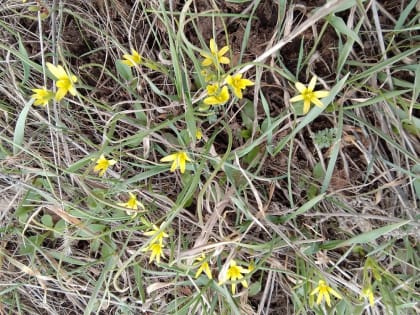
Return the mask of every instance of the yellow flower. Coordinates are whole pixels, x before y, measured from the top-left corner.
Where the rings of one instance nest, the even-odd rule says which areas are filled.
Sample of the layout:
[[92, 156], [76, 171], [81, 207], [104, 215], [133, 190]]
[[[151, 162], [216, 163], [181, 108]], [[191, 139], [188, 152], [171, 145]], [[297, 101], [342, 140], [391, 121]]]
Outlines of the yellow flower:
[[142, 63], [142, 58], [136, 50], [132, 49], [131, 50], [131, 55], [129, 54], [125, 54], [124, 53], [123, 58], [126, 59], [121, 62], [123, 63], [130, 67], [133, 67]]
[[96, 161], [96, 165], [94, 169], [94, 172], [98, 172], [99, 176], [103, 176], [108, 168], [111, 166], [115, 165], [117, 162], [114, 160], [113, 159], [109, 160], [105, 158], [103, 154], [102, 154], [98, 160]]
[[34, 105], [46, 106], [50, 100], [54, 97], [54, 93], [53, 92], [46, 89], [46, 88], [43, 88], [39, 89], [32, 89], [32, 92], [35, 93], [31, 95], [31, 98], [35, 100], [34, 103]]
[[207, 85], [206, 90], [207, 90], [207, 94], [210, 96], [217, 94], [217, 93], [219, 90], [219, 85], [220, 84], [217, 83], [213, 84]]
[[[209, 94], [210, 96], [204, 99], [204, 104], [209, 105], [221, 105], [225, 103], [229, 100], [229, 94], [227, 86], [223, 86], [223, 88], [216, 94], [212, 94], [214, 95]], [[213, 92], [213, 89], [215, 85], [212, 85], [207, 87], [208, 93], [210, 89], [210, 91]]]
[[201, 140], [203, 135], [201, 130], [199, 129], [197, 129], [196, 132], [195, 136], [197, 140]]
[[[141, 210], [145, 210], [145, 208], [143, 204], [137, 200], [137, 199], [136, 195], [135, 195], [130, 192], [129, 191], [129, 196], [130, 196], [129, 200], [125, 203], [118, 203], [119, 206], [127, 208], [127, 209], [138, 210], [139, 206], [141, 209]], [[127, 215], [136, 214], [136, 212], [134, 211], [126, 210]]]
[[237, 98], [242, 99], [243, 96], [242, 93], [243, 88], [244, 90], [247, 86], [251, 86], [255, 84], [251, 81], [247, 79], [242, 79], [242, 74], [238, 74], [233, 76], [228, 75], [226, 78], [226, 82], [232, 89], [234, 94]]
[[64, 98], [64, 96], [69, 92], [73, 97], [77, 93], [75, 88], [73, 84], [77, 82], [78, 81], [76, 76], [72, 74], [68, 74], [65, 70], [61, 65], [55, 66], [50, 63], [46, 63], [47, 67], [56, 79], [57, 80], [56, 85], [58, 89], [55, 98], [58, 102], [59, 101]]
[[305, 114], [309, 111], [311, 102], [312, 103], [319, 107], [323, 106], [322, 102], [318, 99], [325, 97], [329, 95], [329, 91], [314, 91], [316, 83], [317, 77], [313, 76], [307, 88], [303, 83], [297, 82], [295, 84], [296, 89], [299, 91], [300, 95], [295, 96], [289, 100], [292, 102], [304, 101], [303, 114]]
[[200, 266], [195, 275], [195, 278], [198, 278], [201, 274], [204, 270], [204, 272], [210, 280], [212, 277], [211, 270], [207, 261], [205, 261], [205, 257], [206, 258], [204, 254], [202, 254], [200, 258], [199, 256], [196, 260], [196, 261], [201, 262]]
[[164, 222], [159, 226], [161, 227], [157, 227], [154, 223], [153, 225], [153, 229], [152, 231], [144, 232], [144, 235], [153, 237], [152, 238], [151, 243], [156, 243], [163, 244], [163, 239], [169, 236], [168, 234], [161, 230], [161, 229], [165, 222]]
[[229, 58], [228, 58], [224, 56], [229, 50], [229, 46], [225, 46], [219, 50], [218, 49], [215, 40], [212, 38], [210, 41], [210, 53], [206, 52], [201, 52], [200, 54], [205, 58], [202, 62], [202, 66], [209, 66], [213, 64], [217, 66], [220, 64], [229, 64], [230, 62]]
[[163, 162], [169, 162], [173, 161], [170, 171], [173, 172], [179, 167], [181, 173], [184, 173], [186, 168], [186, 161], [192, 162], [185, 151], [179, 151], [175, 153], [174, 153], [162, 158], [160, 161]]
[[330, 293], [339, 299], [342, 299], [341, 295], [336, 291], [326, 284], [326, 282], [322, 280], [319, 280], [318, 286], [310, 293], [310, 295], [314, 295], [318, 293], [318, 297], [316, 303], [319, 305], [322, 301], [324, 296], [328, 306], [331, 307], [331, 304]]
[[148, 246], [141, 251], [145, 251], [143, 252], [151, 251], [151, 253], [149, 263], [150, 263], [154, 260], [156, 260], [157, 263], [160, 263], [160, 258], [162, 257], [163, 259], [164, 255], [163, 250], [164, 245], [158, 242], [159, 243], [153, 243]]
[[365, 287], [362, 290], [361, 294], [361, 298], [368, 298], [370, 304], [372, 308], [373, 307], [375, 303], [374, 300], [375, 300], [374, 295], [372, 289], [373, 288], [369, 285]]
[[228, 268], [226, 273], [223, 275], [219, 284], [220, 285], [224, 283], [229, 280], [233, 282], [231, 285], [232, 294], [235, 294], [236, 288], [236, 284], [235, 282], [240, 279], [242, 284], [245, 288], [249, 288], [246, 280], [241, 280], [245, 277], [242, 275], [250, 272], [250, 271], [236, 264], [235, 260], [231, 260], [229, 264], [229, 268]]

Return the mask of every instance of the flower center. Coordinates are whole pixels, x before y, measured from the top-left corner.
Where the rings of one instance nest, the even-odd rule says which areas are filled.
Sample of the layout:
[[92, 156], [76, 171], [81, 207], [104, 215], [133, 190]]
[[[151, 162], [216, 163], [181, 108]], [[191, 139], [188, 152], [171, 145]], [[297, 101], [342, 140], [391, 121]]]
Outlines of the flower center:
[[309, 90], [310, 89], [305, 89], [302, 93], [302, 95], [305, 101], [310, 101], [313, 95], [313, 91]]

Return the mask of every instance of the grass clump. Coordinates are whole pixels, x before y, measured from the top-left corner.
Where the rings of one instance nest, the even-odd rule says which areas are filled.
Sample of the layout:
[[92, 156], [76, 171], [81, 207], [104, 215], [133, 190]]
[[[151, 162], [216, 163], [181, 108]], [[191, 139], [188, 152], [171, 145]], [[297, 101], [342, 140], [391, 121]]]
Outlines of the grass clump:
[[40, 314], [140, 314], [418, 314], [418, 202], [420, 194], [418, 93], [418, 9], [414, 0], [391, 6], [386, 2], [329, 1], [324, 4], [306, 0], [298, 4], [288, 1], [185, 1], [110, 1], [84, 2], [10, 1], [0, 9], [0, 75], [0, 184], [1, 232], [0, 261], [0, 311], [5, 313]]

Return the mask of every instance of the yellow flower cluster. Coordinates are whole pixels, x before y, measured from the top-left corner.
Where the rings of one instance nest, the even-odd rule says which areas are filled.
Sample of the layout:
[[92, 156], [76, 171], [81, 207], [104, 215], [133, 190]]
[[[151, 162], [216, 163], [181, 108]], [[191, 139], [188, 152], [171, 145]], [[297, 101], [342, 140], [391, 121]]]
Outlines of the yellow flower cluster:
[[78, 80], [76, 76], [68, 72], [60, 65], [55, 66], [50, 63], [45, 63], [49, 71], [56, 80], [56, 85], [57, 91], [55, 94], [49, 90], [45, 87], [41, 88], [36, 88], [32, 89], [33, 94], [31, 96], [32, 99], [34, 99], [34, 105], [45, 106], [54, 98], [57, 102], [63, 99], [67, 93], [69, 93], [74, 96], [78, 93], [74, 85]]
[[143, 249], [141, 250], [145, 252], [151, 251], [150, 252], [150, 258], [149, 263], [153, 262], [155, 259], [156, 263], [160, 263], [160, 259], [165, 257], [164, 256], [163, 250], [164, 246], [164, 238], [167, 238], [169, 235], [162, 230], [165, 223], [164, 221], [159, 227], [153, 224], [153, 229], [150, 231], [144, 233], [144, 235], [149, 236], [151, 237], [150, 244]]
[[[237, 282], [240, 282], [244, 288], [248, 288], [248, 283], [243, 275], [251, 273], [255, 267], [252, 263], [246, 268], [243, 267], [237, 264], [235, 260], [231, 259], [227, 264], [227, 269], [223, 271], [219, 274], [219, 280], [218, 285], [222, 285], [226, 283], [226, 282], [230, 282], [232, 294], [236, 294]], [[199, 266], [198, 270], [196, 271], [195, 278], [197, 278], [204, 272], [207, 276], [208, 279], [213, 279], [210, 266], [209, 265], [209, 261], [203, 253], [200, 256], [196, 258], [197, 266]]]
[[210, 41], [210, 52], [204, 51], [200, 53], [204, 58], [201, 64], [204, 68], [201, 73], [208, 84], [206, 89], [207, 91], [207, 97], [203, 100], [204, 104], [208, 106], [213, 105], [224, 105], [230, 98], [228, 87], [223, 84], [227, 84], [235, 96], [239, 99], [243, 99], [243, 95], [242, 91], [247, 87], [255, 84], [249, 79], [242, 78], [242, 74], [230, 75], [219, 75], [223, 70], [222, 65], [230, 65], [230, 59], [224, 55], [231, 49], [226, 45], [219, 50], [213, 37]]

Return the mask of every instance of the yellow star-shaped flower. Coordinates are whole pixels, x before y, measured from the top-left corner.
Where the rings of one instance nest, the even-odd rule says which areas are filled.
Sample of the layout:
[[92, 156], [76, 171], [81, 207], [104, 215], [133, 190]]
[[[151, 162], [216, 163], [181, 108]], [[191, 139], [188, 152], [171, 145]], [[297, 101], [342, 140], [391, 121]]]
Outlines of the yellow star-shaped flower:
[[136, 50], [132, 49], [131, 50], [131, 55], [129, 54], [125, 54], [124, 53], [123, 58], [126, 59], [121, 62], [131, 67], [133, 67], [142, 63], [142, 58]]
[[236, 264], [235, 260], [231, 260], [229, 264], [229, 268], [227, 269], [226, 273], [222, 275], [221, 280], [218, 285], [220, 285], [228, 281], [232, 281], [231, 288], [232, 294], [235, 294], [236, 288], [236, 281], [241, 281], [242, 286], [248, 289], [248, 285], [246, 280], [240, 280], [243, 279], [244, 278], [243, 274], [247, 274], [251, 271], [242, 267]]
[[201, 274], [204, 270], [204, 272], [210, 280], [211, 278], [212, 280], [212, 275], [210, 267], [208, 263], [209, 262], [204, 259], [206, 258], [204, 254], [203, 254], [195, 260], [200, 263], [201, 263], [195, 275], [195, 278], [198, 278]]
[[246, 88], [247, 86], [251, 86], [255, 84], [254, 83], [248, 79], [244, 79], [242, 78], [242, 74], [238, 74], [233, 76], [228, 75], [226, 78], [226, 82], [232, 89], [234, 94], [237, 98], [242, 99], [243, 97], [242, 90]]
[[42, 89], [32, 89], [32, 92], [35, 93], [31, 95], [31, 98], [34, 99], [34, 105], [44, 106], [44, 108], [53, 97], [54, 99], [54, 93], [45, 88], [40, 88]]
[[[229, 92], [227, 86], [223, 86], [222, 89], [219, 90], [217, 85], [210, 85], [207, 87], [207, 91], [209, 95], [209, 96], [204, 99], [204, 104], [209, 105], [222, 105], [228, 101], [230, 96], [229, 97]], [[212, 93], [210, 95], [209, 91], [210, 92]]]
[[203, 136], [203, 134], [201, 130], [202, 129], [196, 129], [196, 131], [195, 136], [197, 140], [201, 140]]
[[318, 297], [316, 303], [319, 305], [325, 297], [326, 302], [329, 307], [331, 307], [331, 302], [330, 293], [334, 296], [339, 299], [342, 299], [342, 296], [336, 291], [329, 286], [328, 286], [324, 280], [319, 280], [318, 286], [310, 293], [310, 295], [314, 295], [318, 293]]
[[163, 244], [163, 239], [169, 236], [168, 234], [161, 230], [165, 222], [164, 222], [159, 226], [161, 227], [157, 227], [154, 223], [152, 231], [144, 232], [144, 235], [153, 237], [152, 238], [151, 241], [151, 243], [158, 243]]
[[64, 98], [64, 96], [68, 93], [74, 96], [78, 93], [73, 85], [78, 81], [76, 76], [72, 74], [68, 74], [65, 70], [61, 65], [55, 66], [50, 63], [46, 63], [48, 69], [57, 81], [56, 82], [57, 91], [55, 97], [56, 100], [59, 101]]
[[310, 104], [312, 103], [319, 107], [323, 107], [322, 103], [319, 99], [325, 97], [329, 95], [329, 91], [314, 91], [315, 85], [318, 77], [314, 76], [307, 87], [303, 84], [297, 81], [295, 84], [296, 89], [298, 90], [300, 94], [290, 99], [290, 102], [295, 102], [303, 100], [304, 104], [303, 109], [303, 114], [307, 114], [310, 108]]
[[[125, 203], [118, 203], [119, 206], [127, 208], [127, 209], [138, 210], [139, 208], [144, 211], [145, 209], [144, 205], [139, 201], [137, 199], [136, 195], [135, 195], [130, 192], [129, 193], [129, 200]], [[126, 210], [127, 215], [136, 214], [136, 211]]]
[[153, 243], [148, 246], [141, 251], [148, 252], [146, 251], [151, 251], [149, 263], [153, 262], [154, 260], [158, 263], [160, 263], [160, 259], [164, 257], [164, 255], [163, 251], [164, 245], [158, 242], [159, 243]]
[[112, 159], [110, 160], [106, 159], [104, 155], [102, 154], [98, 160], [96, 161], [96, 165], [94, 168], [94, 172], [98, 172], [99, 176], [103, 176], [108, 168], [111, 166], [115, 165], [117, 163], [116, 161]]
[[185, 151], [179, 151], [175, 153], [174, 153], [162, 158], [160, 161], [163, 162], [173, 162], [169, 171], [174, 172], [179, 166], [181, 174], [182, 173], [184, 173], [186, 168], [186, 163], [187, 161], [191, 162], [191, 159], [190, 159]]
[[205, 58], [202, 62], [202, 66], [210, 66], [213, 64], [217, 67], [221, 64], [227, 64], [231, 63], [229, 58], [224, 56], [229, 50], [229, 46], [225, 46], [219, 50], [218, 51], [217, 45], [213, 37], [210, 41], [210, 53], [206, 52], [201, 52], [200, 54]]

